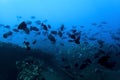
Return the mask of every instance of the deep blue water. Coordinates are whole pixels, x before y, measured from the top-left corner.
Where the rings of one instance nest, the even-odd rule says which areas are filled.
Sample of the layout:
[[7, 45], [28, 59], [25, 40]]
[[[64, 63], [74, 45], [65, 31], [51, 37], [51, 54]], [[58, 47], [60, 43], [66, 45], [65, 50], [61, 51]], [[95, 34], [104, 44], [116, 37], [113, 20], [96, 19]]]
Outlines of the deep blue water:
[[[72, 75], [72, 77], [75, 77], [75, 80], [88, 80], [89, 78], [92, 80], [112, 80], [116, 77], [116, 80], [120, 80], [120, 61], [119, 63], [120, 57], [120, 4], [120, 0], [95, 0], [97, 1], [91, 0], [55, 0], [0, 0], [0, 38], [1, 56], [3, 56], [3, 53], [8, 54], [7, 52], [2, 51], [4, 44], [5, 44], [5, 46], [11, 46], [4, 43], [8, 43], [12, 44], [13, 49], [11, 48], [10, 48], [12, 52], [16, 45], [21, 49], [17, 49], [16, 53], [17, 53], [20, 57], [16, 55], [12, 54], [9, 58], [15, 58], [10, 62], [13, 66], [17, 60], [25, 60], [24, 59], [26, 55], [26, 53], [24, 56], [24, 50], [26, 50], [30, 52], [30, 54], [35, 53], [31, 51], [33, 50], [38, 51], [37, 54], [39, 53], [42, 54], [47, 53], [43, 56], [48, 56], [51, 55], [55, 57], [53, 59], [54, 63], [54, 64], [51, 65], [58, 65], [53, 67], [54, 68], [59, 67], [63, 68], [69, 65], [73, 68], [72, 69], [63, 72], [67, 73], [68, 76]], [[72, 67], [76, 64], [76, 66], [80, 66], [80, 71], [76, 68]], [[23, 49], [22, 55], [22, 59], [20, 55], [19, 54], [19, 50], [22, 51]], [[62, 75], [62, 70], [59, 70], [55, 72], [57, 72]], [[0, 75], [4, 75], [2, 69]], [[5, 47], [6, 51], [10, 47]], [[93, 78], [90, 78], [91, 74], [93, 74]], [[4, 63], [4, 59], [3, 62], [1, 59], [0, 63]], [[50, 63], [47, 59], [46, 64]], [[8, 55], [3, 57], [7, 59]], [[7, 61], [6, 60], [6, 65], [9, 65]], [[88, 67], [87, 70], [85, 65], [89, 66]], [[78, 74], [81, 78], [77, 78]], [[42, 60], [46, 60], [47, 57], [44, 57], [46, 58]], [[40, 51], [44, 52], [42, 53], [38, 52]], [[38, 55], [34, 56], [38, 58]], [[103, 74], [107, 74], [104, 77]], [[63, 79], [68, 79], [69, 80], [69, 78], [65, 78]], [[66, 58], [68, 59], [66, 62]], [[51, 78], [47, 80], [51, 80]], [[62, 63], [61, 58], [63, 61]], [[63, 59], [64, 56], [65, 59]], [[93, 72], [95, 71], [96, 73]], [[87, 74], [84, 73], [86, 72]], [[99, 75], [94, 75], [97, 74]]]

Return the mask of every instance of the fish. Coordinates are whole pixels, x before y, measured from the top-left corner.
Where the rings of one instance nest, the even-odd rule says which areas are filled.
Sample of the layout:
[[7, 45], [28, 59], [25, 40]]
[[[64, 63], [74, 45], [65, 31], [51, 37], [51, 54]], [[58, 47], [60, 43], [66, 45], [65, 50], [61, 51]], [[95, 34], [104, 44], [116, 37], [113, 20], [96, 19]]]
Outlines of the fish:
[[80, 28], [84, 28], [86, 26], [80, 26]]
[[5, 25], [4, 28], [10, 29], [10, 25]]
[[105, 51], [101, 49], [98, 49], [97, 53], [94, 54], [94, 58], [96, 59], [102, 56], [103, 55], [105, 55]]
[[64, 36], [62, 35], [64, 34], [60, 31], [58, 31], [59, 38], [60, 37]]
[[74, 40], [68, 40], [68, 42], [74, 42]]
[[120, 41], [120, 37], [112, 34], [111, 36], [112, 38], [113, 39], [117, 41]]
[[78, 68], [79, 67], [79, 63], [77, 61], [74, 65], [75, 68]]
[[93, 41], [98, 40], [94, 37], [89, 37], [88, 39]]
[[33, 19], [37, 18], [34, 16], [29, 17], [32, 19]]
[[74, 40], [76, 44], [80, 44], [80, 36], [79, 36]]
[[80, 69], [82, 69], [82, 70], [88, 67], [92, 62], [90, 59], [86, 59], [86, 61], [85, 59], [81, 65], [80, 64]]
[[32, 23], [33, 22], [29, 20], [27, 21], [26, 22], [27, 25], [31, 25]]
[[110, 56], [109, 55], [105, 55], [99, 58], [97, 63], [100, 64], [100, 65], [106, 67], [104, 68], [113, 69], [114, 68], [116, 63], [112, 61], [110, 61]]
[[76, 33], [78, 31], [75, 29], [70, 30], [73, 32], [71, 33]]
[[41, 21], [40, 20], [36, 20], [35, 22], [37, 25], [41, 25]]
[[32, 44], [36, 44], [37, 40], [35, 39], [32, 43]]
[[11, 31], [9, 31], [3, 34], [3, 38], [7, 38], [13, 34], [13, 32]]
[[15, 29], [11, 29], [15, 32], [19, 32], [19, 30], [14, 28]]
[[51, 34], [57, 35], [58, 32], [54, 30], [53, 31], [52, 29]]
[[22, 42], [25, 44], [26, 48], [26, 50], [31, 50], [30, 43], [27, 41]]
[[18, 29], [25, 31], [28, 35], [30, 31], [29, 30], [27, 27], [27, 25], [24, 21], [22, 22], [18, 25]]
[[44, 30], [48, 31], [48, 30], [47, 26], [43, 23], [40, 25], [42, 26]]
[[0, 27], [4, 27], [4, 24], [0, 24]]
[[48, 37], [49, 40], [55, 43], [56, 41], [55, 37], [51, 34], [49, 34]]
[[91, 24], [94, 26], [96, 26], [98, 24], [94, 22], [94, 23]]
[[60, 28], [60, 31], [63, 31], [65, 28], [64, 24], [62, 24]]
[[101, 24], [107, 24], [107, 22], [106, 21], [102, 21]]
[[64, 43], [60, 43], [61, 46], [64, 46]]
[[48, 28], [51, 29], [51, 25], [49, 24], [48, 23]]
[[68, 36], [72, 39], [76, 39], [76, 36], [73, 34], [68, 34]]
[[40, 31], [35, 34], [36, 35], [40, 35], [42, 33]]
[[39, 29], [38, 28], [34, 26], [30, 26], [30, 31], [39, 31]]
[[97, 40], [97, 42], [100, 46], [100, 48], [102, 48], [104, 43], [104, 41], [102, 40]]

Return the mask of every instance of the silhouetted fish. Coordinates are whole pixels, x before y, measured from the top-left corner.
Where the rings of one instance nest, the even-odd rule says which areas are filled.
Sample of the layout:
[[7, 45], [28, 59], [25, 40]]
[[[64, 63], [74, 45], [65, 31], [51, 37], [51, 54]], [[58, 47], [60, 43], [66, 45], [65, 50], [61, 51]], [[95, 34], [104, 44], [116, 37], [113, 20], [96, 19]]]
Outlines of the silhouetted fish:
[[98, 64], [100, 64], [100, 65], [105, 67], [109, 69], [113, 69], [115, 66], [115, 62], [111, 61], [109, 61], [110, 57], [111, 56], [106, 55], [104, 56], [103, 56], [98, 60]]
[[68, 40], [68, 42], [74, 42], [74, 40]]
[[65, 28], [66, 27], [62, 24], [60, 28], [60, 31], [63, 31]]
[[96, 41], [94, 40], [98, 40], [94, 37], [89, 37], [89, 40]]
[[5, 25], [4, 28], [6, 28], [10, 29], [10, 25]]
[[29, 20], [27, 21], [26, 22], [27, 25], [31, 25], [32, 23], [33, 22]]
[[19, 32], [19, 30], [14, 28], [13, 31], [15, 32]]
[[4, 25], [5, 24], [0, 24], [0, 27], [3, 27]]
[[57, 31], [53, 30], [52, 29], [51, 34], [53, 34], [57, 35]]
[[51, 34], [49, 34], [48, 37], [49, 40], [53, 42], [57, 42], [56, 41], [55, 37]]
[[97, 40], [97, 41], [100, 46], [100, 48], [102, 48], [104, 43], [104, 41], [102, 40]]
[[84, 60], [80, 67], [80, 69], [84, 69], [89, 66], [92, 62], [90, 59], [85, 59], [87, 60]]
[[43, 23], [41, 25], [44, 30], [48, 31], [48, 30], [47, 26]]
[[120, 41], [120, 36], [118, 36], [113, 34], [111, 35], [112, 39], [119, 41]]
[[7, 38], [13, 34], [12, 31], [9, 31], [3, 34], [4, 39], [5, 38]]
[[37, 40], [35, 39], [32, 43], [32, 44], [36, 44]]
[[48, 28], [51, 29], [51, 25], [49, 24], [48, 23]]
[[94, 23], [91, 24], [94, 26], [96, 26], [98, 24], [94, 22]]
[[31, 30], [35, 31], [39, 31], [39, 29], [38, 28], [34, 26], [30, 26], [30, 31], [33, 31]]
[[102, 21], [101, 24], [107, 24], [107, 22], [106, 21]]
[[35, 22], [37, 25], [41, 25], [41, 21], [40, 20], [36, 20]]
[[80, 36], [79, 36], [74, 40], [76, 44], [80, 44]]
[[34, 16], [29, 17], [32, 19], [33, 19], [37, 18]]
[[84, 28], [86, 26], [80, 26], [80, 28]]
[[62, 35], [64, 34], [60, 31], [58, 31], [59, 38], [60, 37], [64, 36]]
[[27, 50], [31, 50], [30, 43], [27, 41], [22, 42], [25, 44]]
[[23, 30], [28, 34], [29, 34], [29, 28], [28, 30], [27, 25], [24, 21], [22, 22], [18, 25], [18, 29]]

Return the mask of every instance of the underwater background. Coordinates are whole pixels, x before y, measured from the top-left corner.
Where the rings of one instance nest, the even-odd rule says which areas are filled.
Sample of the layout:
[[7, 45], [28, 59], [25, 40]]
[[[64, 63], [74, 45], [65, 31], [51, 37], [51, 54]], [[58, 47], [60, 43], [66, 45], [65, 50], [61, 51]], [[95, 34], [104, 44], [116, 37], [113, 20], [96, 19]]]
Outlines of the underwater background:
[[120, 80], [120, 7], [120, 0], [0, 0], [0, 80], [111, 80], [115, 79], [116, 80]]

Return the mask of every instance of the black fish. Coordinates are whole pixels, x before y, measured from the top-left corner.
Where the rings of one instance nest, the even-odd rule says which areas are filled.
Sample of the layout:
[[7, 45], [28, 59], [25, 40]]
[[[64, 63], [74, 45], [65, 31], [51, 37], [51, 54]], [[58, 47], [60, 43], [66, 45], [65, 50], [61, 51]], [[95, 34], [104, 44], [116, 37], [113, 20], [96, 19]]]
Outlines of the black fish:
[[62, 35], [64, 34], [60, 31], [58, 31], [59, 38], [60, 37], [64, 36]]
[[32, 44], [36, 44], [37, 40], [34, 40], [32, 43]]
[[102, 48], [104, 43], [104, 41], [102, 40], [97, 40], [97, 41], [100, 46], [100, 48]]
[[51, 34], [49, 34], [48, 37], [49, 40], [53, 42], [57, 42], [56, 41], [55, 37]]
[[30, 26], [30, 31], [33, 31], [31, 30], [35, 31], [39, 31], [39, 29], [38, 28], [34, 26]]
[[34, 16], [29, 17], [32, 19], [33, 19], [37, 18]]
[[94, 26], [96, 26], [98, 24], [94, 22], [94, 23], [91, 24]]
[[76, 33], [78, 31], [75, 29], [70, 30], [73, 32], [71, 33]]
[[7, 25], [3, 27], [6, 28], [10, 29], [10, 27], [11, 26]]
[[66, 27], [62, 24], [60, 28], [60, 31], [63, 31], [65, 28]]
[[74, 42], [74, 40], [68, 40], [68, 42]]
[[0, 27], [3, 27], [5, 25], [1, 24], [0, 23]]
[[61, 46], [64, 46], [64, 43], [60, 43]]
[[3, 34], [4, 39], [5, 38], [7, 38], [13, 34], [12, 31], [10, 31]]
[[83, 61], [83, 64], [81, 64], [80, 69], [84, 69], [89, 66], [92, 62], [90, 59], [87, 59]]
[[40, 31], [36, 33], [36, 35], [40, 35], [42, 33]]
[[51, 25], [48, 24], [48, 28], [51, 29]]
[[98, 40], [94, 37], [89, 37], [89, 40], [96, 41], [94, 40]]
[[107, 24], [107, 22], [106, 21], [102, 21], [101, 24]]
[[31, 47], [29, 45], [31, 44], [27, 41], [22, 42], [25, 44], [27, 50], [31, 50]]
[[55, 34], [56, 36], [57, 32], [58, 31], [53, 30], [52, 29], [51, 34]]
[[84, 28], [86, 26], [80, 26], [80, 28]]
[[29, 46], [31, 44], [27, 41], [22, 42], [27, 46]]
[[74, 65], [75, 68], [78, 68], [79, 67], [79, 63], [77, 61]]
[[37, 25], [41, 25], [41, 21], [40, 20], [36, 20], [35, 22]]
[[120, 41], [120, 37], [112, 34], [111, 36], [112, 38], [113, 39], [117, 41]]
[[116, 62], [110, 61], [109, 62], [110, 56], [106, 55], [104, 56], [103, 56], [98, 60], [98, 64], [99, 64], [109, 69], [113, 69], [115, 67], [115, 63]]
[[40, 25], [42, 26], [44, 30], [48, 31], [48, 30], [47, 26], [43, 23]]
[[68, 36], [72, 39], [76, 39], [76, 36], [73, 34], [69, 34]]
[[94, 54], [94, 57], [95, 59], [101, 57], [103, 55], [105, 55], [105, 51], [101, 49], [99, 49], [97, 53]]
[[80, 44], [80, 36], [78, 36], [77, 39], [74, 40], [76, 44]]
[[29, 28], [28, 30], [27, 25], [24, 21], [22, 22], [18, 25], [18, 29], [24, 30], [28, 35], [29, 33]]
[[32, 21], [28, 21], [30, 20], [26, 21], [27, 26], [28, 25], [31, 25], [32, 23]]
[[17, 29], [13, 29], [14, 32], [19, 32], [19, 30]]

